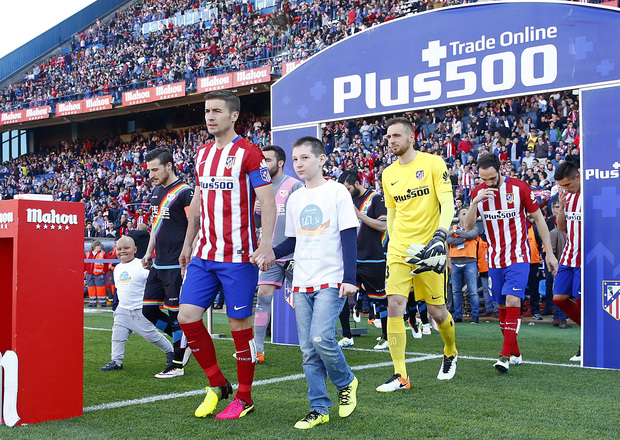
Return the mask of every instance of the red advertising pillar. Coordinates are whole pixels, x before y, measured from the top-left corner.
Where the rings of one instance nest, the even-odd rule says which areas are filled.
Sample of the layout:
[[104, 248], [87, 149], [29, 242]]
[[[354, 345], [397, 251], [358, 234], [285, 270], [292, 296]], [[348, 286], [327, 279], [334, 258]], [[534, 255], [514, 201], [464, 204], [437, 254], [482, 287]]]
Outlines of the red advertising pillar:
[[[8, 425], [36, 423], [78, 416], [83, 413], [83, 270], [84, 204], [21, 199], [0, 201], [0, 357], [4, 380], [0, 391], [4, 405], [2, 421]], [[11, 404], [16, 397], [17, 405], [11, 411]]]

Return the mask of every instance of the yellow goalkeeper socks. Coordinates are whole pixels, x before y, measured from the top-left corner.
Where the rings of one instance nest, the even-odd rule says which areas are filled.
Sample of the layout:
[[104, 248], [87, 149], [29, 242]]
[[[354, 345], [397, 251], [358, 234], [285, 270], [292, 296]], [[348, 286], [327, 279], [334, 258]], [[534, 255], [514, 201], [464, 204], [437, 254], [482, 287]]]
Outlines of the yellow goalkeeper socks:
[[407, 379], [407, 374], [405, 360], [406, 336], [406, 331], [404, 321], [402, 317], [388, 317], [387, 328], [387, 332], [390, 354], [393, 361], [395, 374], [400, 374], [402, 378]]
[[438, 328], [445, 345], [444, 350], [444, 354], [448, 357], [456, 355], [457, 351], [455, 343], [455, 327], [453, 321], [452, 316], [448, 311], [448, 317], [445, 321], [440, 324], [438, 324]]

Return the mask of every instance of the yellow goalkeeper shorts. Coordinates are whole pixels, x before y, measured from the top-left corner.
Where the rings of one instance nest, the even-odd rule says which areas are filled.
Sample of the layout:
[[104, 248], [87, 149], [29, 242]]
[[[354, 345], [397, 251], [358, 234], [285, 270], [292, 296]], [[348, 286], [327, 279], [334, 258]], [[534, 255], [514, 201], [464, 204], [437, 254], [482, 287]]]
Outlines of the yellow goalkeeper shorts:
[[411, 275], [411, 271], [418, 266], [409, 264], [405, 262], [405, 257], [388, 253], [387, 257], [386, 276], [386, 295], [400, 295], [408, 297], [411, 286], [414, 288], [415, 299], [418, 301], [424, 301], [428, 304], [435, 305], [441, 305], [446, 303], [447, 295], [447, 277], [446, 273], [439, 274], [433, 271], [429, 271], [416, 275]]

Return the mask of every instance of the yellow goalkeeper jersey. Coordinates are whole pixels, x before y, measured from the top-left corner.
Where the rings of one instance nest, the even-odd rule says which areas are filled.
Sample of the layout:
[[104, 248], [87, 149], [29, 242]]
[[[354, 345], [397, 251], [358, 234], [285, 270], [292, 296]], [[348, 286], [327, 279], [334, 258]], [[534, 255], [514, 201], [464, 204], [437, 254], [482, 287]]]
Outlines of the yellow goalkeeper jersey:
[[392, 228], [392, 234], [389, 238], [388, 254], [407, 256], [406, 251], [412, 243], [426, 244], [431, 239], [439, 224], [440, 214], [440, 206], [437, 196], [443, 193], [452, 192], [452, 186], [444, 160], [439, 156], [422, 152], [418, 152], [414, 160], [403, 167], [398, 160], [385, 169], [382, 180], [385, 197], [385, 208], [395, 208], [395, 216]]

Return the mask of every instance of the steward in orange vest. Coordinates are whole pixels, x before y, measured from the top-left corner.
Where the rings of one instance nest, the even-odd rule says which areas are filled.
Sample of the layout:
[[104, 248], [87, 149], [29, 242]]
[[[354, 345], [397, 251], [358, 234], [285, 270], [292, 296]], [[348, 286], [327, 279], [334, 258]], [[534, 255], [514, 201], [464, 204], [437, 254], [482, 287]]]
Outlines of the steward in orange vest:
[[539, 275], [539, 268], [541, 260], [542, 246], [542, 242], [540, 237], [534, 224], [530, 224], [528, 228], [528, 241], [531, 253], [530, 270], [526, 292], [526, 295], [529, 294], [530, 300], [530, 309], [533, 319], [538, 320], [542, 320], [543, 316], [540, 312], [540, 304], [539, 281], [541, 278]]
[[449, 252], [452, 268], [451, 278], [453, 298], [454, 312], [453, 317], [455, 322], [462, 322], [463, 312], [463, 285], [467, 285], [467, 289], [469, 293], [471, 308], [471, 319], [472, 323], [477, 323], [479, 319], [478, 271], [477, 262], [477, 244], [478, 230], [476, 227], [469, 231], [464, 230], [461, 225], [468, 211], [468, 208], [461, 208], [458, 213], [459, 223], [453, 226], [452, 230], [448, 236], [446, 241], [449, 246]]
[[[107, 303], [106, 296], [106, 273], [108, 270], [108, 264], [104, 262], [99, 263], [93, 262], [87, 262], [85, 265], [86, 279], [90, 303], [89, 307], [97, 307], [97, 299], [99, 299], [99, 303], [102, 307], [106, 307]], [[102, 250], [100, 241], [92, 241], [92, 251], [85, 253], [85, 259], [92, 260], [104, 260], [107, 256], [106, 252]]]

